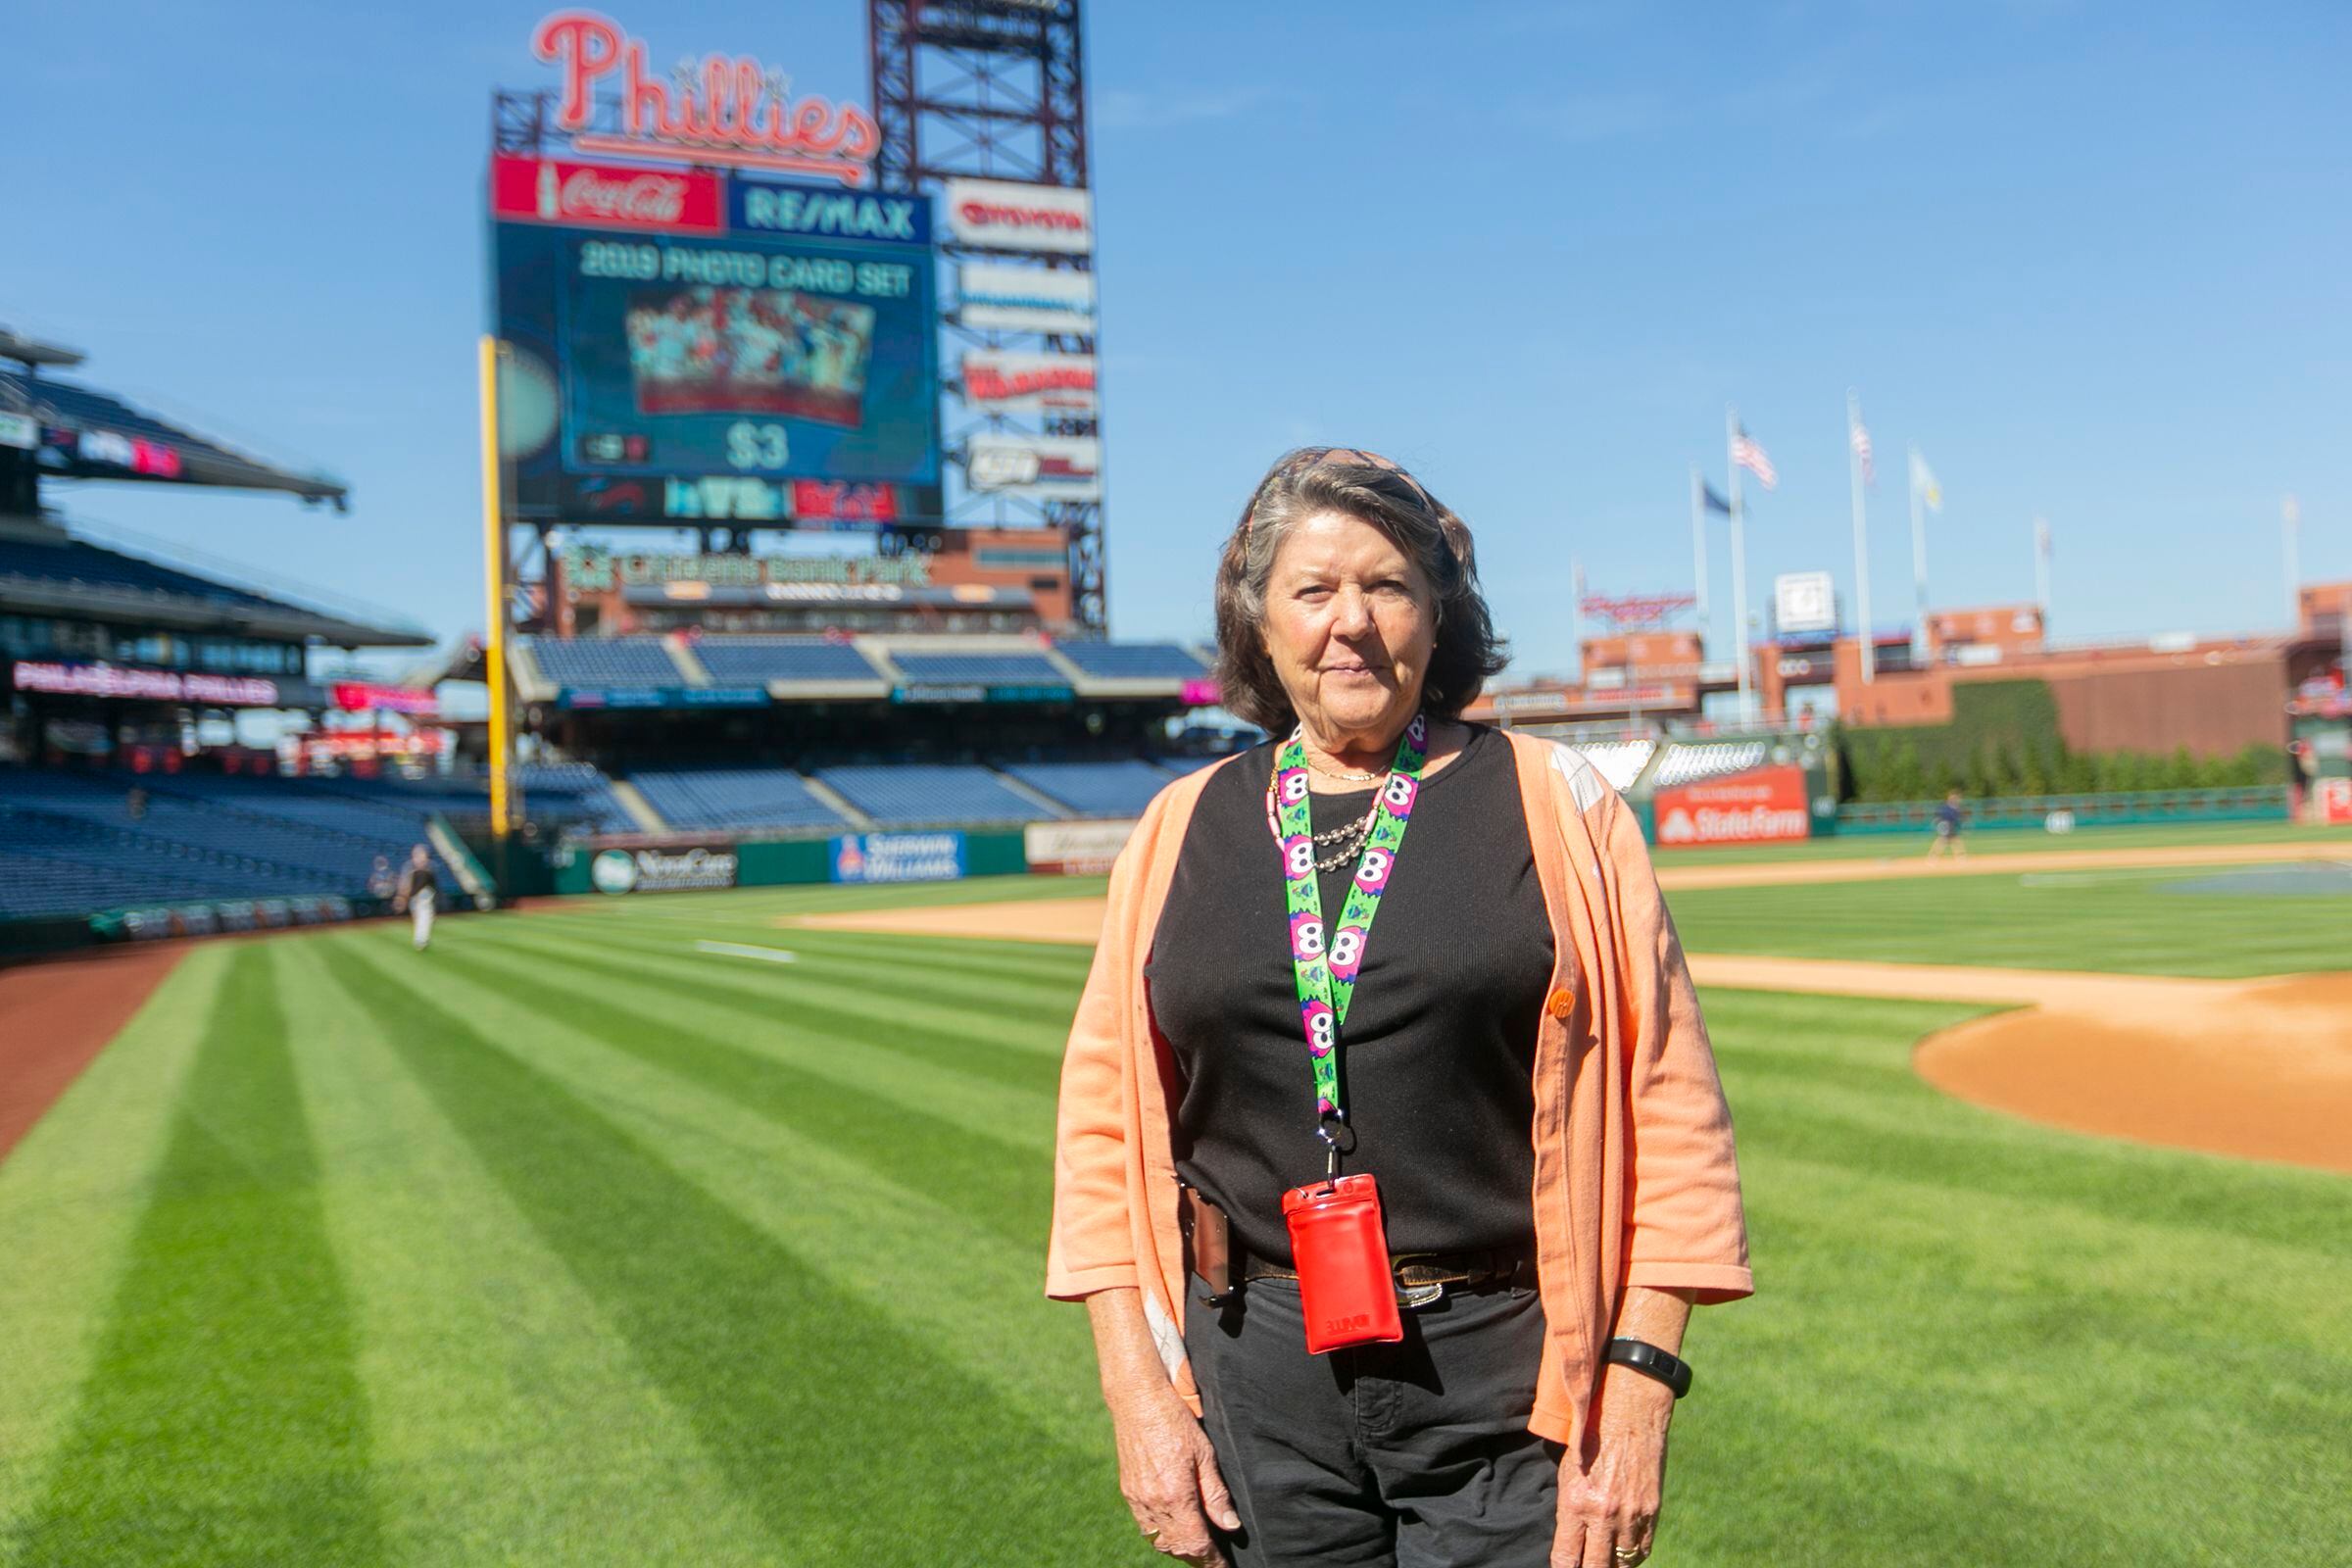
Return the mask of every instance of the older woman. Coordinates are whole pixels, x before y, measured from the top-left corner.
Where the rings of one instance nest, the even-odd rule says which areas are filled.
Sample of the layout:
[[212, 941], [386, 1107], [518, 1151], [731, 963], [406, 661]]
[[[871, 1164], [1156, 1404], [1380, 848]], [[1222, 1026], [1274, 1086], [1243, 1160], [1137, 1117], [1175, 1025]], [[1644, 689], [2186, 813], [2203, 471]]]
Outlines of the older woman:
[[1730, 1121], [1685, 964], [1631, 812], [1574, 751], [1457, 719], [1500, 661], [1463, 522], [1394, 463], [1357, 450], [1304, 449], [1270, 469], [1225, 546], [1217, 581], [1218, 671], [1228, 706], [1277, 739], [1171, 786], [1149, 808], [1114, 870], [1104, 930], [1068, 1045], [1061, 1089], [1048, 1295], [1088, 1301], [1127, 1502], [1160, 1552], [1201, 1563], [1635, 1565], [1648, 1554], [1661, 1496], [1668, 1422], [1692, 1374], [1678, 1355], [1690, 1306], [1751, 1292]]

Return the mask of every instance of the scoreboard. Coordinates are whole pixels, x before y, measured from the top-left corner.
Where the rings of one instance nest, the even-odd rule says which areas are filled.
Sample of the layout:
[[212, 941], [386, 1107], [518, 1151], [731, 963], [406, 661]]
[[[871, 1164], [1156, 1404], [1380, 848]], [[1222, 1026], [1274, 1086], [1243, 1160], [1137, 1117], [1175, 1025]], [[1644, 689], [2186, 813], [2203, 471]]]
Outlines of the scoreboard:
[[767, 525], [866, 526], [940, 514], [941, 452], [937, 289], [928, 198], [794, 184], [747, 175], [496, 156], [490, 177], [496, 331], [510, 348], [501, 387], [501, 444], [514, 475], [513, 516], [577, 522], [661, 522], [709, 519], [719, 496], [724, 516]]

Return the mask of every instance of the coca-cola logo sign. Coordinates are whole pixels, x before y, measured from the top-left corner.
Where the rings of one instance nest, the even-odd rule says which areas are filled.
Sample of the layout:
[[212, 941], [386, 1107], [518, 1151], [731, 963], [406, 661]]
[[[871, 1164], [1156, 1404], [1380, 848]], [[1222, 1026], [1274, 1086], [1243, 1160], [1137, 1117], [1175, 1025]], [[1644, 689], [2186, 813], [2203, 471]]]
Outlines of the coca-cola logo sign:
[[493, 209], [499, 217], [558, 223], [686, 232], [719, 233], [723, 225], [722, 189], [715, 175], [503, 156], [493, 162]]
[[677, 223], [683, 213], [686, 182], [678, 177], [646, 173], [624, 178], [609, 177], [592, 169], [578, 169], [562, 180], [557, 203], [562, 217], [617, 219], [624, 221], [668, 224]]
[[[582, 151], [785, 170], [818, 175], [852, 185], [866, 183], [881, 138], [877, 123], [864, 108], [811, 94], [793, 96], [791, 75], [751, 56], [705, 55], [700, 61], [684, 58], [669, 70], [648, 69], [648, 45], [597, 12], [564, 11], [547, 16], [534, 29], [530, 43], [536, 59], [557, 67], [563, 82], [556, 122]], [[599, 94], [617, 114], [598, 123]]]

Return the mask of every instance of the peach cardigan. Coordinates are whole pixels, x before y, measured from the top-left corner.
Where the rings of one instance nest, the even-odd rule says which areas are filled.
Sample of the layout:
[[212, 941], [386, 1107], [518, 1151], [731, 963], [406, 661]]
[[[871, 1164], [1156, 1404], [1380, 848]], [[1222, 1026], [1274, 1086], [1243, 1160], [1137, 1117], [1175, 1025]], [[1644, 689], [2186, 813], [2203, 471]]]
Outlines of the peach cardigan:
[[[1586, 1424], [1603, 1347], [1628, 1285], [1692, 1290], [1700, 1302], [1734, 1299], [1753, 1292], [1730, 1117], [1684, 956], [1632, 812], [1577, 751], [1511, 732], [1528, 830], [1557, 954], [1534, 1058], [1538, 1286], [1548, 1323], [1530, 1430], [1560, 1443], [1575, 1443]], [[1193, 810], [1211, 767], [1170, 785], [1147, 808], [1111, 874], [1104, 926], [1068, 1041], [1060, 1086], [1046, 1295], [1073, 1300], [1109, 1288], [1136, 1287], [1171, 1384], [1197, 1413], [1200, 1403], [1184, 1353], [1180, 1316], [1186, 1300], [1169, 1113], [1182, 1089], [1169, 1047], [1153, 1026], [1142, 971]]]

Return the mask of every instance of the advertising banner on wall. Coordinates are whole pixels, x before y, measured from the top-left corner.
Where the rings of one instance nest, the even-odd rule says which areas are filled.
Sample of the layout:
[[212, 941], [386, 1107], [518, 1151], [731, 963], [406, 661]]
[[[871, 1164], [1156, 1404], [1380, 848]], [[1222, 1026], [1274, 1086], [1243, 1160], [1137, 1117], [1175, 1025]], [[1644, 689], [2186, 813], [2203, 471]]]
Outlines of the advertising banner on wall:
[[729, 844], [673, 848], [610, 849], [597, 853], [590, 866], [591, 883], [598, 892], [611, 896], [656, 892], [690, 891], [735, 887], [740, 858]]
[[1795, 765], [1776, 765], [1656, 792], [1653, 802], [1657, 844], [1662, 848], [1803, 840], [1811, 834], [1804, 771]]
[[1093, 249], [1091, 193], [1087, 189], [969, 178], [952, 178], [945, 181], [943, 195], [949, 235], [957, 243], [978, 248], [1061, 254], [1089, 254]]
[[1136, 826], [1134, 819], [1113, 821], [1043, 822], [1029, 824], [1024, 831], [1024, 851], [1029, 870], [1036, 875], [1106, 875]]
[[1096, 360], [1093, 355], [974, 350], [964, 354], [961, 364], [964, 401], [975, 413], [1050, 412], [1064, 413], [1093, 413], [1098, 409]]
[[2352, 826], [2352, 778], [2334, 777], [2316, 781], [2314, 798], [2319, 821], [2324, 824]]
[[879, 833], [838, 836], [831, 841], [830, 879], [838, 883], [870, 883], [954, 880], [964, 876], [965, 841], [961, 831], [928, 833]]
[[967, 445], [966, 481], [972, 492], [1042, 501], [1097, 501], [1102, 495], [1100, 439], [1092, 437], [991, 435], [974, 435]]
[[958, 272], [958, 313], [961, 324], [972, 329], [1030, 331], [1091, 336], [1096, 329], [1096, 279], [1091, 271], [966, 261]]
[[28, 451], [37, 450], [41, 443], [41, 429], [39, 423], [29, 416], [10, 412], [0, 412], [0, 446]]
[[783, 523], [790, 480], [936, 486], [939, 476], [937, 304], [928, 198], [792, 185], [735, 174], [651, 170], [503, 156], [493, 159], [491, 188], [499, 332], [508, 347], [501, 387], [501, 445], [513, 465], [518, 514], [595, 519], [719, 516]]

